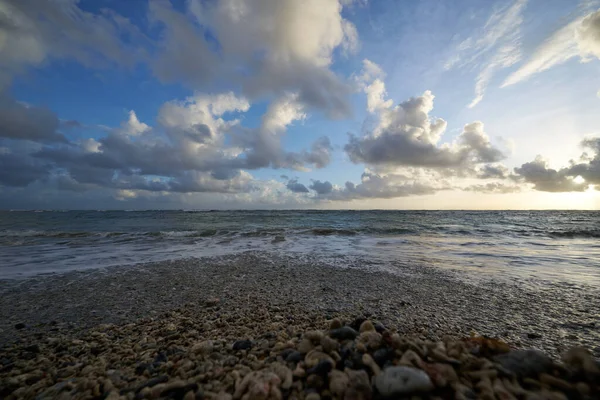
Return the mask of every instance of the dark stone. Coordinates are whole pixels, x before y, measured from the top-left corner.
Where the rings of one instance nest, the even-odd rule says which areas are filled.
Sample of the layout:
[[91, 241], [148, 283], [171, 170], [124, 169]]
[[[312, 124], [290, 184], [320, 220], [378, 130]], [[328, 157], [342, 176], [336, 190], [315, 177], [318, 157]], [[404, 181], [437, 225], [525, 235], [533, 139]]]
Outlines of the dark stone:
[[281, 350], [280, 356], [285, 360], [289, 355], [295, 351], [293, 348], [287, 348], [282, 351]]
[[527, 333], [527, 337], [530, 339], [538, 339], [542, 337], [543, 336], [539, 334], [534, 332], [529, 332], [531, 333]]
[[376, 322], [374, 325], [376, 332], [380, 333], [380, 334], [387, 330], [387, 328], [382, 324], [380, 322]]
[[190, 391], [194, 392], [198, 389], [198, 385], [196, 383], [192, 383], [181, 387], [169, 388], [161, 392], [161, 396], [177, 400], [182, 400], [186, 393]]
[[28, 346], [23, 349], [29, 352], [35, 353], [39, 353], [40, 352], [40, 348], [37, 344], [33, 344]]
[[[135, 390], [136, 394], [146, 387], [152, 387], [160, 383], [164, 383], [168, 381], [169, 377], [166, 375], [162, 375], [157, 377], [156, 377], [149, 380], [143, 383], [136, 388]], [[123, 395], [129, 391], [132, 391], [130, 390], [125, 389], [121, 390], [121, 395]]]
[[152, 363], [157, 364], [165, 363], [169, 360], [168, 359], [167, 355], [163, 352], [159, 352]]
[[146, 369], [148, 365], [149, 364], [141, 363], [136, 366], [135, 373], [137, 375], [142, 375], [143, 373]]
[[91, 354], [96, 356], [102, 353], [102, 349], [99, 347], [92, 347], [90, 350], [90, 352]]
[[239, 340], [233, 343], [233, 350], [247, 350], [251, 348], [252, 347], [252, 343], [250, 340], [246, 339], [247, 340]]
[[349, 326], [345, 326], [340, 328], [332, 330], [329, 332], [329, 336], [330, 336], [335, 339], [342, 340], [353, 340], [358, 336], [358, 332], [356, 330]]
[[493, 358], [493, 361], [499, 364], [505, 369], [513, 373], [519, 377], [536, 377], [541, 373], [547, 372], [551, 371], [553, 364], [552, 360], [547, 356], [541, 352], [536, 350], [516, 350], [505, 354], [499, 355]]
[[381, 367], [383, 367], [386, 363], [387, 362], [392, 360], [395, 356], [395, 352], [393, 349], [387, 348], [380, 348], [373, 353], [372, 356], [375, 362]]
[[186, 351], [178, 347], [170, 347], [166, 352], [167, 356], [170, 356], [178, 354], [184, 354], [185, 352]]
[[348, 326], [357, 331], [359, 330], [362, 323], [368, 319], [364, 316], [356, 318], [352, 323], [348, 324], [350, 325]]
[[25, 328], [27, 326], [23, 323], [17, 323], [14, 327], [16, 328], [14, 329], [20, 330]]
[[313, 374], [326, 378], [328, 374], [333, 368], [333, 367], [332, 363], [328, 360], [322, 360], [314, 367], [307, 370], [307, 374]]
[[39, 374], [41, 375], [35, 375], [28, 377], [25, 381], [26, 384], [28, 385], [32, 385], [36, 383], [42, 379], [43, 377], [43, 375]]
[[311, 374], [310, 376], [309, 374], [306, 380], [306, 387], [309, 388], [313, 388], [317, 389], [321, 388], [325, 385], [325, 381], [323, 377], [320, 376], [315, 374]]
[[297, 351], [292, 351], [292, 352], [288, 354], [286, 358], [285, 357], [286, 362], [292, 362], [296, 363], [302, 361], [304, 357], [303, 354]]

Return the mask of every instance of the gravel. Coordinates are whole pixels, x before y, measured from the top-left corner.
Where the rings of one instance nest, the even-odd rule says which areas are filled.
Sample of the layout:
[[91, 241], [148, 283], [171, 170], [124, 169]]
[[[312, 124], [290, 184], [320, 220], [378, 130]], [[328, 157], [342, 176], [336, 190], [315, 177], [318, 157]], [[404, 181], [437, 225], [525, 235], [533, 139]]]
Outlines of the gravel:
[[571, 346], [587, 347], [596, 356], [600, 356], [600, 309], [600, 288], [549, 284], [534, 287], [492, 280], [470, 279], [464, 274], [445, 271], [434, 267], [402, 264], [381, 266], [366, 260], [352, 258], [338, 260], [335, 266], [310, 257], [287, 257], [261, 252], [249, 252], [243, 254], [217, 258], [191, 259], [34, 277], [24, 280], [0, 281], [0, 345], [53, 332], [79, 332], [103, 323], [123, 324], [143, 318], [156, 316], [187, 304], [201, 307], [218, 305], [225, 310], [236, 310], [240, 305], [293, 306], [298, 309], [319, 312], [326, 316], [341, 313], [374, 317], [380, 323], [401, 333], [418, 333], [435, 341], [445, 335], [463, 337], [475, 333], [499, 338], [517, 347], [536, 348], [555, 358]]

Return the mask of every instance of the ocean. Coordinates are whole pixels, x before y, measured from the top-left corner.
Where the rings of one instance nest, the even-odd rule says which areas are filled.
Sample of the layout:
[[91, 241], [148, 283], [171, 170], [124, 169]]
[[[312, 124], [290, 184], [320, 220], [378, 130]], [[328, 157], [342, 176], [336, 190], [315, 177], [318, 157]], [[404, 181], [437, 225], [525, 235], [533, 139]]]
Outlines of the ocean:
[[308, 254], [343, 268], [349, 259], [369, 260], [369, 268], [387, 269], [393, 259], [396, 266], [404, 264], [433, 266], [454, 271], [462, 271], [473, 277], [513, 280], [538, 284], [546, 282], [592, 285], [600, 284], [600, 212], [585, 211], [294, 211], [0, 211], [0, 279], [17, 279], [35, 275], [184, 258], [227, 255], [250, 251], [272, 252], [301, 257]]

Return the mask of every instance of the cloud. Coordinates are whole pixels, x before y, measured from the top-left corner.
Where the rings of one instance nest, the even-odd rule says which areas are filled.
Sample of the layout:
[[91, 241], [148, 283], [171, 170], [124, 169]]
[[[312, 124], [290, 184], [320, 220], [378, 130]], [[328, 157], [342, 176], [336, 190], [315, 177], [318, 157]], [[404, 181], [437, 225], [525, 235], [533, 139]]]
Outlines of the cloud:
[[525, 80], [536, 74], [547, 70], [555, 66], [563, 63], [575, 57], [579, 56], [582, 62], [588, 61], [590, 57], [600, 58], [600, 10], [577, 18], [555, 32], [548, 38], [535, 50], [530, 58], [516, 71], [509, 75], [503, 83], [501, 87], [506, 87]]
[[228, 1], [205, 3], [195, 0], [188, 1], [187, 13], [175, 11], [166, 0], [158, 3], [150, 9], [151, 16], [162, 24], [164, 31], [164, 40], [154, 62], [154, 70], [162, 80], [187, 82], [193, 86], [204, 83], [211, 79], [236, 82], [241, 85], [245, 94], [252, 99], [269, 95], [282, 96], [285, 92], [297, 92], [298, 101], [310, 108], [322, 110], [332, 117], [348, 116], [351, 111], [347, 98], [352, 89], [329, 69], [337, 49], [347, 54], [358, 49], [358, 35], [354, 25], [342, 17], [343, 4], [336, 0], [311, 0], [300, 3], [294, 0], [253, 0], [241, 3]]
[[[25, 72], [28, 67], [40, 66], [49, 59], [73, 59], [87, 67], [95, 68], [113, 65], [131, 66], [143, 58], [144, 50], [133, 43], [137, 43], [143, 40], [143, 36], [129, 20], [111, 11], [107, 11], [97, 14], [84, 11], [79, 8], [77, 0], [65, 0], [57, 2], [30, 0], [9, 1], [1, 0], [0, 5], [0, 37], [2, 41], [0, 48], [0, 90], [10, 83], [14, 75]], [[121, 40], [125, 36], [129, 37], [129, 41]]]
[[0, 93], [0, 138], [6, 138], [22, 140], [28, 140], [40, 142], [66, 142], [67, 140], [64, 135], [58, 132], [61, 123], [57, 116], [51, 111], [45, 108], [36, 107], [17, 102], [5, 94]]
[[594, 185], [597, 190], [600, 183], [600, 138], [596, 137], [590, 137], [583, 140], [581, 144], [585, 151], [582, 154], [578, 160], [571, 160], [568, 166], [557, 169], [550, 168], [547, 161], [543, 157], [538, 155], [534, 160], [514, 169], [516, 175], [510, 177], [511, 179], [528, 183], [533, 185], [534, 190], [549, 192], [579, 192], [584, 191]]
[[291, 179], [286, 185], [287, 188], [291, 191], [295, 193], [308, 193], [309, 191], [306, 187], [305, 185], [298, 183], [297, 179]]
[[411, 98], [395, 107], [388, 105], [378, 110], [379, 122], [373, 130], [360, 137], [351, 134], [345, 150], [353, 163], [365, 163], [371, 165], [404, 166], [414, 166], [434, 168], [461, 167], [475, 164], [496, 162], [504, 158], [502, 152], [492, 145], [484, 129], [484, 124], [478, 121], [464, 126], [463, 131], [453, 143], [438, 145], [439, 141], [448, 124], [441, 118], [433, 119], [429, 115], [433, 108], [434, 95], [427, 90], [422, 96]]
[[148, 13], [150, 21], [156, 25], [162, 27], [162, 38], [158, 44], [156, 54], [151, 64], [154, 74], [163, 82], [182, 82], [195, 87], [205, 83], [217, 73], [218, 59], [216, 55], [210, 48], [204, 37], [204, 29], [189, 18], [183, 13], [179, 12], [173, 8], [170, 1], [166, 0], [149, 1]]
[[0, 153], [0, 186], [6, 186], [23, 187], [28, 185], [35, 181], [44, 179], [49, 175], [49, 167], [39, 160], [32, 159], [22, 154]]
[[318, 194], [320, 195], [327, 194], [331, 193], [333, 190], [333, 185], [328, 181], [326, 181], [314, 180], [310, 186], [309, 184], [309, 188], [313, 190]]
[[[195, 90], [207, 90], [222, 84], [238, 88], [250, 99], [280, 97], [289, 92], [297, 93], [298, 101], [309, 109], [317, 109], [334, 118], [349, 116], [352, 112], [347, 98], [352, 92], [351, 86], [330, 69], [335, 57], [355, 52], [359, 47], [358, 33], [353, 24], [342, 17], [343, 3], [338, 0], [310, 0], [299, 3], [294, 0], [251, 0], [242, 3], [225, 0], [214, 2], [186, 1], [183, 10], [173, 7], [171, 0], [151, 0], [148, 4], [149, 31], [159, 39], [154, 41], [128, 19], [106, 8], [97, 13], [81, 10], [78, 0], [65, 0], [57, 3], [32, 0], [13, 2], [0, 0], [0, 35], [3, 39], [0, 49], [0, 90], [8, 85], [16, 75], [55, 59], [75, 60], [87, 67], [99, 68], [117, 65], [129, 68], [144, 62], [161, 82], [183, 84]], [[138, 12], [146, 7], [136, 3], [134, 7]]]
[[433, 194], [440, 190], [450, 189], [450, 186], [445, 181], [439, 181], [436, 183], [401, 174], [381, 174], [367, 170], [362, 174], [360, 183], [346, 182], [344, 188], [335, 188], [327, 193], [320, 194], [320, 198], [338, 201], [348, 201], [358, 199], [378, 198], [387, 199], [401, 197], [420, 195], [428, 195]]
[[503, 165], [499, 164], [486, 164], [480, 168], [477, 172], [477, 177], [481, 179], [506, 179], [509, 175], [509, 169]]
[[576, 182], [570, 174], [569, 169], [554, 170], [548, 167], [547, 163], [541, 156], [537, 156], [534, 161], [523, 164], [521, 167], [515, 168], [515, 172], [527, 182], [533, 184], [534, 190], [549, 192], [560, 192], [585, 191], [590, 185], [585, 182]]
[[[7, 186], [22, 186], [44, 179], [54, 182], [60, 189], [80, 192], [99, 187], [124, 191], [170, 192], [193, 193], [205, 192], [222, 193], [248, 193], [256, 190], [256, 182], [247, 170], [270, 167], [305, 170], [309, 167], [321, 168], [329, 163], [332, 147], [328, 138], [319, 138], [307, 149], [296, 152], [287, 152], [280, 143], [289, 124], [306, 116], [295, 95], [287, 95], [272, 102], [264, 115], [260, 127], [250, 129], [241, 126], [239, 114], [250, 110], [250, 103], [243, 97], [227, 92], [218, 94], [198, 93], [182, 101], [168, 101], [159, 108], [156, 126], [152, 127], [140, 120], [132, 109], [129, 113], [128, 119], [102, 137], [69, 141], [62, 135], [58, 141], [54, 129], [59, 126], [59, 120], [48, 111], [11, 103], [23, 116], [14, 111], [5, 115], [3, 135], [12, 140], [0, 154], [1, 162], [7, 171], [21, 171], [17, 173], [4, 172], [0, 179], [0, 183]], [[11, 150], [24, 139], [33, 140], [40, 143], [17, 152]]]
[[501, 194], [516, 193], [521, 191], [522, 187], [518, 185], [512, 184], [511, 185], [502, 183], [495, 182], [491, 182], [486, 184], [480, 184], [472, 185], [462, 188], [462, 190], [467, 191], [483, 193], [490, 194]]
[[521, 26], [523, 22], [523, 12], [529, 0], [515, 0], [514, 2], [494, 11], [483, 26], [473, 35], [460, 43], [445, 65], [445, 69], [470, 67], [479, 70], [475, 83], [475, 97], [467, 107], [473, 108], [483, 99], [488, 85], [498, 70], [512, 66], [521, 59]]
[[306, 170], [306, 164], [311, 165], [317, 168], [322, 168], [329, 164], [331, 156], [332, 147], [328, 138], [324, 137], [317, 139], [311, 146], [310, 150], [303, 150], [299, 152], [287, 152], [283, 150], [281, 143], [282, 138], [288, 125], [306, 119], [306, 113], [297, 93], [286, 93], [271, 103], [262, 118], [261, 125], [255, 129], [242, 129], [233, 135], [233, 143], [244, 150], [245, 158], [239, 160], [239, 167], [252, 169], [268, 167], [277, 168], [287, 168], [297, 170]]

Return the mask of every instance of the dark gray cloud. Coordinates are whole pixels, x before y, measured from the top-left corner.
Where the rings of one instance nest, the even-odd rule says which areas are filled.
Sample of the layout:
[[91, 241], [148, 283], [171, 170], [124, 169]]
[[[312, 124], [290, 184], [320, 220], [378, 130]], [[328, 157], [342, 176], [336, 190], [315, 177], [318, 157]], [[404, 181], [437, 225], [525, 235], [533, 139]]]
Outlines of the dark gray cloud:
[[[15, 118], [16, 113], [6, 114], [7, 126], [21, 126], [29, 129], [13, 129], [5, 132], [27, 132], [0, 147], [4, 170], [0, 182], [6, 186], [24, 186], [42, 178], [54, 182], [59, 189], [79, 192], [99, 187], [117, 190], [134, 190], [152, 192], [182, 192], [249, 193], [256, 189], [255, 181], [246, 170], [269, 167], [276, 168], [304, 169], [308, 166], [323, 167], [329, 162], [332, 146], [327, 138], [318, 138], [307, 151], [289, 152], [282, 148], [281, 139], [288, 125], [295, 120], [303, 118], [302, 107], [296, 100], [296, 96], [290, 96], [274, 101], [263, 118], [263, 123], [256, 129], [243, 129], [235, 119], [223, 119], [224, 114], [247, 110], [249, 106], [246, 100], [228, 93], [214, 96], [200, 95], [182, 102], [168, 102], [160, 109], [157, 127], [153, 128], [140, 121], [132, 110], [129, 114], [129, 119], [102, 138], [70, 141], [63, 137], [60, 142], [50, 142], [49, 138], [54, 139], [53, 132], [60, 122], [52, 113], [21, 105], [18, 111], [31, 113], [27, 118]], [[19, 151], [17, 155], [11, 150], [24, 139], [40, 139], [41, 144]], [[291, 185], [293, 191], [309, 191], [302, 185]], [[234, 137], [230, 144], [226, 141], [229, 137]], [[35, 118], [39, 114], [48, 118]], [[44, 124], [50, 124], [50, 130]]]
[[47, 109], [23, 104], [14, 100], [7, 95], [0, 92], [0, 138], [20, 139], [43, 142], [67, 142], [67, 139], [58, 130], [61, 124], [56, 115], [51, 111]]
[[433, 107], [434, 96], [429, 92], [425, 92], [422, 96], [410, 99], [393, 108], [379, 108], [379, 122], [374, 130], [361, 137], [350, 135], [349, 143], [345, 146], [345, 150], [353, 162], [374, 165], [427, 167], [428, 168], [445, 168], [468, 167], [476, 164], [497, 162], [505, 158], [502, 152], [491, 144], [481, 122], [476, 122], [466, 125], [456, 141], [450, 145], [439, 145], [438, 142], [446, 127], [446, 122], [441, 119], [431, 119], [429, 114]]
[[509, 170], [504, 165], [498, 164], [485, 164], [476, 172], [476, 176], [481, 179], [506, 179], [509, 175]]
[[6, 154], [0, 153], [0, 185], [8, 186], [23, 187], [28, 185], [35, 181], [47, 178], [49, 171], [49, 166], [38, 160], [32, 159], [26, 155]]
[[310, 186], [308, 187], [318, 193], [316, 194], [322, 195], [331, 193], [333, 189], [333, 185], [328, 181], [326, 181], [314, 180]]
[[300, 183], [295, 179], [289, 181], [286, 185], [287, 188], [291, 191], [295, 193], [308, 193], [309, 191], [306, 187], [306, 186]]
[[[330, 191], [319, 195], [319, 198], [340, 201], [348, 201], [359, 199], [379, 198], [384, 199], [421, 195], [430, 195], [442, 190], [448, 190], [452, 189], [450, 184], [442, 180], [435, 182], [424, 179], [420, 181], [412, 177], [400, 174], [381, 174], [367, 171], [362, 174], [360, 183], [346, 182], [344, 188], [334, 188]], [[324, 182], [325, 185], [330, 182]]]
[[538, 156], [534, 161], [523, 164], [522, 166], [514, 169], [516, 174], [520, 176], [525, 182], [533, 184], [534, 190], [549, 192], [561, 192], [584, 191], [589, 187], [589, 183], [585, 182], [578, 183], [574, 181], [573, 173], [570, 168], [565, 168], [558, 170], [549, 168], [546, 161], [542, 157]]
[[588, 154], [587, 152], [583, 154], [579, 162], [575, 162], [573, 161], [568, 169], [568, 174], [571, 176], [581, 176], [586, 182], [591, 184], [600, 185], [600, 138], [589, 138], [582, 141], [582, 146], [586, 149], [591, 150], [593, 155]]

